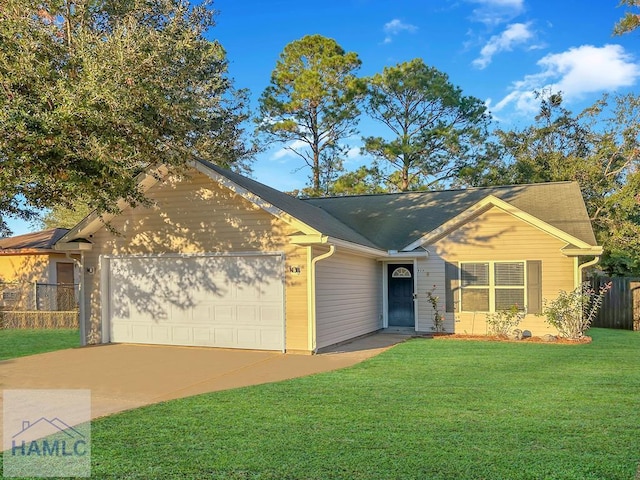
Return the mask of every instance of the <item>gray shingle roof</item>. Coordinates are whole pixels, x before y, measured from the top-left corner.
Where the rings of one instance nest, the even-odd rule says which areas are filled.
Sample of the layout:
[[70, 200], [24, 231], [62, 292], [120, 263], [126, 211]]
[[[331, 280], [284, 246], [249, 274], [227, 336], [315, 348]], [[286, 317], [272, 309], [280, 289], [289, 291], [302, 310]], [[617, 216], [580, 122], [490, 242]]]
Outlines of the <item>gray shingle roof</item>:
[[458, 215], [486, 197], [492, 195], [541, 220], [591, 245], [597, 245], [578, 184], [574, 182], [557, 182], [543, 184], [519, 185], [430, 192], [416, 192], [392, 194], [320, 198], [309, 199], [304, 201], [325, 210], [344, 222], [379, 246], [388, 249], [401, 249]]
[[256, 195], [263, 200], [305, 223], [325, 235], [365, 246], [386, 250], [400, 250], [463, 212], [486, 197], [492, 195], [541, 220], [591, 245], [597, 245], [578, 184], [574, 182], [561, 182], [526, 185], [518, 185], [429, 192], [412, 192], [392, 194], [316, 198], [301, 200], [256, 181], [202, 160], [202, 164]]
[[49, 250], [53, 249], [56, 242], [69, 231], [68, 229], [58, 228], [46, 230], [12, 237], [0, 239], [0, 253], [2, 249], [7, 250], [36, 249]]

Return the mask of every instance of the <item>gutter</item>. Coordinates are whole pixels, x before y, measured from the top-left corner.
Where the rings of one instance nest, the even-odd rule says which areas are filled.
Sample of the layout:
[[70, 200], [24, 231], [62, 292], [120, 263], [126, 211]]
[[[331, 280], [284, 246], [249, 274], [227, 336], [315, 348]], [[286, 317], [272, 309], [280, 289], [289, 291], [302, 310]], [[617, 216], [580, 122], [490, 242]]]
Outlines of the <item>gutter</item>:
[[309, 314], [310, 349], [313, 354], [317, 353], [317, 347], [316, 326], [317, 322], [316, 311], [316, 264], [320, 261], [328, 258], [335, 254], [336, 246], [332, 244], [329, 247], [329, 251], [316, 257], [311, 260], [311, 268], [309, 281], [310, 287], [310, 292], [309, 305], [310, 303]]

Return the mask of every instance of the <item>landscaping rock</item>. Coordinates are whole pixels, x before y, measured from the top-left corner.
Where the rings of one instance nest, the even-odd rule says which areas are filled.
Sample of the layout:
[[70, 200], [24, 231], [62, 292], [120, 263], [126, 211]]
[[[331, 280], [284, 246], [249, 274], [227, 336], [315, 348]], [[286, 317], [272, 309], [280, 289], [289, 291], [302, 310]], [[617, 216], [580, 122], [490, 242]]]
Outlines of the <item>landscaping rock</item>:
[[511, 340], [520, 340], [523, 338], [523, 334], [522, 330], [518, 329], [514, 329], [508, 337]]
[[557, 337], [553, 335], [548, 334], [541, 336], [542, 341], [547, 342], [555, 342], [557, 341]]

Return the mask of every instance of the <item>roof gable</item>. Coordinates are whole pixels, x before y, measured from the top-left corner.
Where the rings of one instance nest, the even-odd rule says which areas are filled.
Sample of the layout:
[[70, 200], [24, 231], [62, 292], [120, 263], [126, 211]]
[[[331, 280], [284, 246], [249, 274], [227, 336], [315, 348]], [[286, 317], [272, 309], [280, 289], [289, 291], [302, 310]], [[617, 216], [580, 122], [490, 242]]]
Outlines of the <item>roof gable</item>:
[[403, 248], [402, 250], [409, 251], [413, 250], [421, 246], [435, 242], [449, 233], [459, 228], [482, 213], [487, 211], [494, 207], [523, 221], [569, 244], [579, 248], [589, 248], [590, 245], [578, 238], [572, 236], [566, 232], [543, 221], [492, 195], [489, 195], [452, 219]]

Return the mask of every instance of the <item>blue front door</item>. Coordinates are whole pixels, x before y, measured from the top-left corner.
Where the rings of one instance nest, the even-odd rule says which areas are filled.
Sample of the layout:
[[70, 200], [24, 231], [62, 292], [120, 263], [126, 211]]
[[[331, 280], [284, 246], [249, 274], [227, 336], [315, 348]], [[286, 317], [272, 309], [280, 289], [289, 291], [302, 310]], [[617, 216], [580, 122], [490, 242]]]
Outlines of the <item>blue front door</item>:
[[404, 264], [402, 265], [394, 264], [388, 266], [388, 323], [389, 327], [415, 327], [414, 304], [413, 296], [414, 292], [413, 264]]

